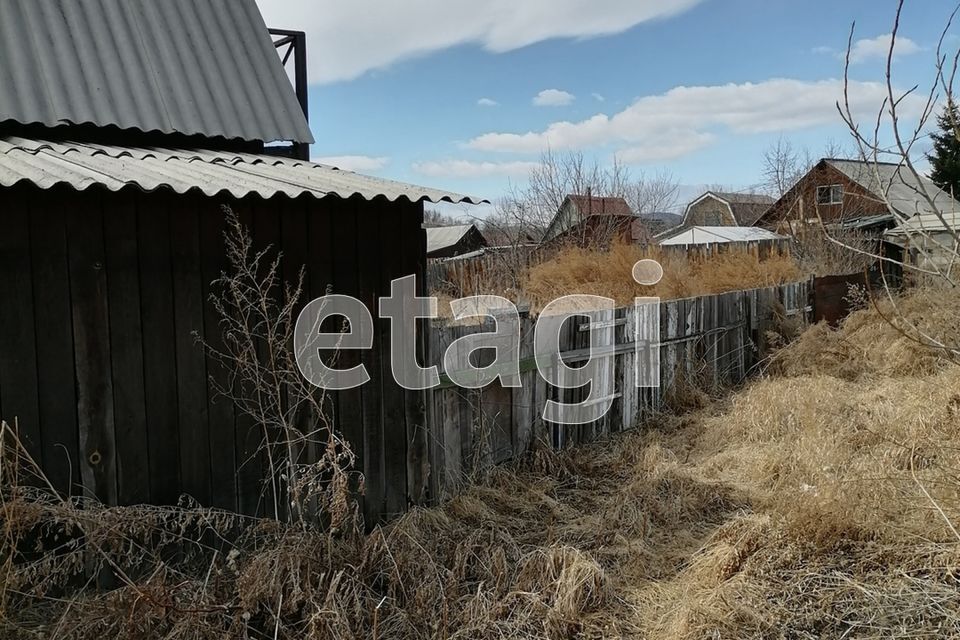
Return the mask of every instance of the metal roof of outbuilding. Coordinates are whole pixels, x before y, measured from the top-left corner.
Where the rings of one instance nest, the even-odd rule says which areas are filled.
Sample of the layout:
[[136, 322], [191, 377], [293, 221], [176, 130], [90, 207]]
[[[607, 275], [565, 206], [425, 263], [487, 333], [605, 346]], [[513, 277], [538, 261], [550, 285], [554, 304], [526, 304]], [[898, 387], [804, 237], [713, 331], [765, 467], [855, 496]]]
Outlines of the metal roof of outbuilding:
[[772, 240], [782, 240], [786, 237], [758, 227], [709, 226], [693, 226], [681, 230], [675, 235], [658, 242], [662, 245], [691, 245]]
[[103, 127], [265, 142], [276, 141], [313, 142], [311, 132], [254, 0], [1, 0], [0, 13], [0, 122], [53, 127], [67, 124]]
[[132, 148], [98, 144], [5, 137], [0, 139], [0, 187], [10, 187], [26, 182], [42, 189], [65, 185], [81, 191], [97, 184], [115, 192], [127, 187], [137, 187], [146, 191], [169, 189], [181, 194], [196, 190], [208, 196], [228, 194], [236, 198], [258, 196], [267, 199], [281, 195], [293, 198], [305, 195], [321, 198], [331, 195], [346, 198], [356, 195], [369, 199], [383, 197], [391, 201], [404, 198], [414, 201], [448, 202], [476, 204], [487, 201], [445, 191], [426, 188], [359, 174], [324, 165], [274, 156], [198, 149]]
[[434, 227], [430, 227], [426, 228], [427, 251], [428, 254], [454, 246], [462, 240], [471, 230], [477, 228], [472, 224], [463, 225]]

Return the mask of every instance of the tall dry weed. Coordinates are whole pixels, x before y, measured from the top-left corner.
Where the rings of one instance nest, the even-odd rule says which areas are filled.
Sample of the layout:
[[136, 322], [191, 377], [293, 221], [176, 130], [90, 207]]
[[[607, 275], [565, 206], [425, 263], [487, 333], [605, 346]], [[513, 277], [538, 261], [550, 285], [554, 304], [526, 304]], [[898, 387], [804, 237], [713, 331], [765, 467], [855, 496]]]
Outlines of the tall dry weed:
[[[775, 254], [763, 259], [753, 253], [736, 251], [716, 254], [704, 260], [679, 259], [672, 253], [663, 254], [653, 247], [616, 243], [607, 251], [574, 248], [566, 248], [553, 258], [531, 268], [522, 291], [537, 308], [559, 296], [586, 293], [612, 298], [620, 305], [632, 304], [634, 298], [642, 296], [657, 296], [663, 299], [676, 299], [745, 289], [767, 287], [804, 279], [801, 271], [791, 256]], [[664, 270], [663, 280], [655, 287], [640, 286], [633, 279], [633, 267], [637, 261], [648, 258], [660, 261]]]

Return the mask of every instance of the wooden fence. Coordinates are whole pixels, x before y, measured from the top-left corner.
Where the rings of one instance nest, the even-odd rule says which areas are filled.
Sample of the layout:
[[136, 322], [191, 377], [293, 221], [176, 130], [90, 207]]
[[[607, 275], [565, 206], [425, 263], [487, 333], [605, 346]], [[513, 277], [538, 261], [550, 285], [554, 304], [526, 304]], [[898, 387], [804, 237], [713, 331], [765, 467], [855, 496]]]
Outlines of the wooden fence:
[[[427, 492], [434, 496], [450, 496], [473, 471], [514, 458], [530, 450], [536, 439], [557, 448], [589, 442], [608, 434], [630, 429], [660, 410], [682, 379], [717, 388], [742, 382], [764, 354], [766, 332], [775, 330], [784, 317], [809, 317], [809, 281], [780, 286], [663, 302], [660, 306], [660, 388], [639, 388], [635, 382], [633, 326], [636, 312], [633, 307], [615, 310], [612, 320], [614, 371], [613, 380], [599, 379], [600, 394], [613, 396], [612, 409], [600, 420], [590, 424], [571, 426], [546, 423], [541, 417], [547, 399], [568, 403], [584, 400], [585, 389], [561, 390], [548, 384], [536, 370], [534, 348], [534, 318], [521, 317], [521, 388], [505, 388], [495, 383], [481, 390], [465, 390], [452, 385], [444, 375], [441, 387], [428, 393], [427, 414], [429, 445], [430, 486], [421, 487], [422, 494], [411, 498], [419, 503]], [[457, 338], [491, 329], [490, 325], [452, 326], [438, 322], [430, 331], [428, 358], [443, 370], [443, 353]], [[582, 359], [591, 337], [585, 318], [574, 318], [562, 328], [559, 347], [564, 361]]]

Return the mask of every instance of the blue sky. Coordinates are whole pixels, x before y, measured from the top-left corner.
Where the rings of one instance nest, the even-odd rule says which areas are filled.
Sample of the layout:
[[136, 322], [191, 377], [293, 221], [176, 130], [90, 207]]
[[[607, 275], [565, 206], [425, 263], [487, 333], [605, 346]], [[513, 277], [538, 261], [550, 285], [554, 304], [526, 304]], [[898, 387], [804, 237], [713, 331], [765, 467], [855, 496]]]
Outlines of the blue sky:
[[[479, 3], [456, 0], [373, 1], [259, 0], [269, 25], [307, 30], [311, 69], [311, 122], [317, 141], [312, 154], [366, 173], [496, 199], [513, 182], [519, 184], [544, 147], [577, 150], [606, 163], [616, 154], [635, 172], [668, 170], [690, 193], [706, 183], [746, 189], [759, 183], [763, 150], [781, 136], [817, 155], [830, 140], [848, 146], [845, 130], [834, 110], [843, 71], [842, 57], [851, 23], [856, 20], [857, 57], [851, 72], [855, 105], [865, 116], [880, 107], [882, 90], [884, 39], [890, 32], [896, 3], [891, 0], [660, 0], [491, 0]], [[953, 7], [952, 0], [907, 0], [901, 27], [901, 47], [894, 67], [897, 86], [930, 85], [938, 37]]]

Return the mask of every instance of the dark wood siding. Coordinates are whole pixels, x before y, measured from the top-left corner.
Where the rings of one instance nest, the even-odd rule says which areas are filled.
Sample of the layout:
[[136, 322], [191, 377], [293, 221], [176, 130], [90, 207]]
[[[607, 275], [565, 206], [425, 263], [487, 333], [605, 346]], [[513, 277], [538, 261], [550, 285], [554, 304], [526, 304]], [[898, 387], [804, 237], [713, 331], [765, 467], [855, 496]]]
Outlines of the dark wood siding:
[[[421, 203], [352, 199], [244, 201], [167, 193], [50, 190], [21, 186], [0, 191], [0, 301], [18, 312], [0, 314], [0, 417], [11, 423], [17, 418], [25, 444], [58, 488], [76, 495], [86, 491], [111, 504], [149, 503], [170, 504], [186, 493], [203, 504], [261, 515], [273, 514], [272, 498], [262, 492], [264, 464], [255, 456], [261, 429], [215, 393], [211, 378], [225, 382], [225, 372], [196, 345], [195, 332], [214, 345], [221, 343], [219, 320], [209, 301], [213, 282], [225, 267], [223, 204], [231, 205], [253, 233], [257, 250], [270, 246], [284, 253], [283, 278], [294, 283], [304, 266], [306, 277], [303, 304], [329, 291], [360, 297], [378, 319], [378, 298], [388, 294], [391, 280], [414, 273], [423, 281], [426, 256]], [[337, 427], [352, 443], [369, 487], [363, 509], [371, 524], [424, 498], [427, 473], [424, 394], [402, 391], [392, 379], [388, 359], [374, 351], [342, 354], [343, 366], [364, 362], [373, 379], [361, 389], [337, 394], [332, 403]], [[376, 349], [387, 352], [391, 341], [388, 322], [377, 319]]]
[[[775, 228], [782, 231], [789, 231], [791, 226], [808, 221], [819, 224], [819, 220], [828, 223], [887, 213], [886, 207], [876, 196], [848, 178], [845, 174], [822, 161], [810, 171], [767, 212], [757, 224], [761, 226]], [[828, 187], [835, 185], [843, 186], [843, 198], [841, 203], [833, 204], [818, 204], [817, 195], [817, 187]]]

